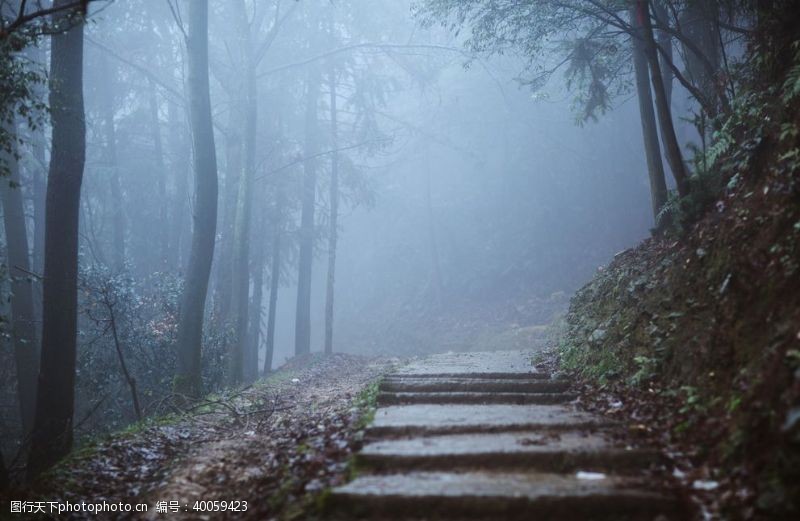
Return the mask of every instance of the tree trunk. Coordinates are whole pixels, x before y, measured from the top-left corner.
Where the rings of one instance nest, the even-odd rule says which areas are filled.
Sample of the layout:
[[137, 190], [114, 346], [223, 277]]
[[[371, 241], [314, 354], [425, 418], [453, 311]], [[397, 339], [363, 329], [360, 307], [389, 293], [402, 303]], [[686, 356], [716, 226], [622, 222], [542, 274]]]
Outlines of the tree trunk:
[[256, 228], [258, 236], [255, 244], [252, 265], [253, 294], [249, 308], [248, 330], [247, 339], [245, 381], [253, 381], [258, 378], [258, 358], [260, 342], [262, 313], [265, 253], [265, 238], [261, 232], [265, 227], [264, 211], [260, 211]]
[[[656, 36], [659, 47], [663, 50], [663, 54], [659, 53], [660, 64], [667, 102], [671, 109], [673, 85], [673, 74], [669, 64], [674, 63], [672, 39], [669, 33], [663, 30], [658, 30]], [[656, 0], [653, 6], [655, 14], [660, 23], [666, 24], [670, 23], [669, 16], [664, 0]]]
[[104, 303], [109, 314], [109, 323], [116, 352], [120, 366], [121, 373], [129, 388], [131, 395], [133, 411], [137, 421], [142, 421], [142, 416], [141, 408], [138, 396], [136, 380], [129, 370], [126, 363], [118, 331], [116, 313], [113, 302], [109, 297], [107, 290], [103, 295]]
[[667, 159], [675, 179], [679, 195], [683, 197], [689, 194], [688, 174], [677, 139], [670, 108], [667, 101], [666, 92], [660, 68], [659, 60], [649, 13], [649, 0], [637, 0], [637, 22], [641, 25], [644, 42], [645, 52], [649, 63], [651, 80], [655, 97], [655, 104], [661, 132], [661, 137], [664, 144]]
[[436, 234], [434, 213], [433, 212], [431, 186], [430, 153], [428, 148], [425, 149], [424, 162], [426, 188], [425, 198], [428, 226], [428, 236], [432, 267], [432, 278], [435, 294], [436, 306], [441, 308], [443, 301], [444, 286], [441, 271], [441, 266], [438, 247], [438, 242]]
[[[78, 248], [80, 197], [85, 158], [85, 129], [82, 75], [83, 71], [83, 24], [75, 20], [66, 32], [51, 36], [50, 99], [52, 131], [52, 149], [46, 200], [46, 212], [42, 344], [36, 409], [28, 469], [30, 476], [35, 476], [55, 463], [71, 449], [73, 438], [74, 389], [76, 353]], [[70, 4], [72, 0], [55, 0], [54, 7], [60, 7]], [[66, 14], [57, 17], [65, 22]]]
[[305, 123], [306, 139], [305, 148], [304, 175], [301, 222], [299, 242], [298, 275], [295, 334], [295, 356], [310, 353], [311, 327], [311, 285], [314, 241], [314, 215], [317, 161], [314, 157], [317, 153], [318, 146], [317, 133], [317, 106], [321, 80], [320, 73], [316, 68], [312, 68], [308, 74]]
[[209, 89], [208, 50], [208, 0], [193, 0], [188, 7], [189, 30], [187, 40], [188, 72], [188, 93], [194, 155], [195, 201], [192, 241], [182, 298], [181, 314], [178, 326], [178, 365], [175, 386], [178, 391], [193, 395], [201, 393], [201, 349], [205, 304], [215, 244], [218, 194], [216, 158]]
[[[44, 264], [44, 233], [46, 186], [46, 143], [43, 125], [37, 125], [31, 132], [32, 155], [35, 163], [31, 173], [31, 192], [33, 215], [33, 221], [32, 268], [35, 273], [42, 275]], [[31, 46], [29, 49], [32, 62], [43, 67], [46, 59], [44, 51], [39, 46]], [[37, 100], [45, 103], [45, 87], [37, 82], [33, 88]], [[41, 314], [41, 284], [37, 281], [35, 300], [37, 316]]]
[[274, 345], [276, 314], [276, 308], [280, 281], [281, 259], [281, 244], [283, 209], [284, 200], [281, 186], [277, 187], [274, 232], [272, 248], [272, 256], [270, 276], [270, 290], [268, 316], [267, 330], [265, 344], [265, 351], [264, 374], [268, 374], [271, 370], [274, 352]]
[[231, 315], [231, 311], [233, 284], [233, 257], [235, 226], [239, 184], [241, 176], [242, 164], [242, 143], [238, 127], [242, 123], [243, 111], [238, 109], [239, 101], [232, 99], [228, 132], [225, 138], [225, 171], [223, 191], [223, 204], [220, 235], [220, 250], [215, 270], [214, 301], [214, 313], [215, 323], [222, 328], [228, 328]]
[[325, 324], [325, 344], [324, 349], [326, 354], [331, 354], [333, 350], [334, 287], [335, 283], [336, 254], [338, 235], [339, 172], [338, 147], [338, 130], [336, 80], [335, 68], [331, 67], [330, 84], [331, 144], [332, 153], [331, 157], [330, 204], [328, 262], [326, 293]]
[[656, 228], [659, 228], [658, 216], [667, 199], [667, 189], [657, 129], [649, 78], [648, 62], [643, 49], [643, 42], [641, 38], [641, 26], [637, 23], [635, 10], [631, 9], [631, 23], [638, 35], [631, 38], [633, 49], [633, 57], [643, 139], [647, 163], [650, 184], [651, 204]]
[[690, 79], [710, 100], [714, 100], [714, 112], [708, 113], [711, 117], [715, 116], [719, 105], [725, 104], [717, 82], [720, 66], [720, 56], [719, 35], [716, 29], [715, 19], [717, 15], [717, 7], [716, 2], [689, 2], [681, 13], [680, 19], [681, 29], [686, 36], [683, 47], [686, 70]]
[[114, 268], [119, 271], [124, 269], [126, 260], [125, 247], [125, 218], [123, 208], [123, 200], [118, 160], [116, 130], [114, 119], [114, 96], [116, 88], [114, 80], [115, 76], [108, 64], [107, 57], [103, 54], [101, 58], [101, 73], [104, 77], [105, 84], [100, 89], [100, 101], [106, 142], [105, 147], [105, 159], [110, 173], [109, 178], [112, 203], [113, 256]]
[[[236, 9], [243, 49], [245, 73], [244, 89], [245, 93], [244, 146], [244, 167], [239, 185], [234, 236], [233, 289], [233, 302], [236, 323], [235, 336], [231, 351], [231, 381], [236, 384], [246, 377], [245, 372], [253, 374], [252, 369], [258, 368], [246, 365], [248, 338], [250, 268], [249, 249], [252, 207], [252, 195], [255, 172], [255, 154], [257, 123], [257, 89], [255, 64], [253, 57], [252, 39], [246, 13], [246, 7], [243, 0], [237, 0]], [[244, 367], [249, 367], [250, 371], [246, 371]]]
[[176, 270], [185, 263], [186, 237], [189, 233], [186, 216], [189, 212], [189, 198], [188, 167], [190, 163], [190, 153], [184, 119], [174, 103], [170, 103], [168, 107], [169, 124], [171, 129], [170, 143], [172, 159], [170, 163], [172, 173], [175, 177], [175, 199], [172, 205], [172, 233], [170, 255], [168, 266]]
[[33, 285], [30, 279], [29, 249], [19, 168], [15, 155], [15, 130], [12, 125], [7, 125], [7, 131], [11, 139], [12, 150], [10, 154], [3, 152], [4, 161], [8, 167], [9, 174], [7, 179], [0, 179], [9, 274], [11, 279], [11, 329], [18, 385], [18, 395], [23, 431], [27, 435], [33, 427], [36, 399], [36, 386], [39, 368], [39, 358], [33, 294]]
[[151, 80], [150, 85], [149, 107], [151, 122], [151, 129], [153, 142], [154, 162], [157, 178], [157, 182], [160, 201], [159, 206], [159, 220], [163, 226], [159, 231], [159, 238], [160, 242], [159, 247], [159, 259], [163, 270], [166, 269], [169, 255], [169, 226], [167, 226], [168, 220], [168, 201], [166, 183], [166, 170], [164, 161], [163, 144], [161, 133], [157, 93], [154, 85]]

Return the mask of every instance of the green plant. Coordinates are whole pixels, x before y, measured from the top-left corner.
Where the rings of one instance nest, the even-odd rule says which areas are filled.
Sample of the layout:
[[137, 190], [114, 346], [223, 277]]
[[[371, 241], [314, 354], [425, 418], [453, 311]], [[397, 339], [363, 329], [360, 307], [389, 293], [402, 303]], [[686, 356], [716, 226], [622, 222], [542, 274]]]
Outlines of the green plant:
[[377, 404], [377, 399], [382, 378], [379, 378], [366, 386], [357, 396], [354, 404], [359, 412], [359, 419], [355, 426], [357, 430], [363, 429], [373, 421]]
[[634, 356], [634, 362], [637, 367], [636, 371], [630, 378], [630, 383], [635, 386], [638, 386], [656, 377], [658, 364], [657, 360], [651, 357], [645, 356]]

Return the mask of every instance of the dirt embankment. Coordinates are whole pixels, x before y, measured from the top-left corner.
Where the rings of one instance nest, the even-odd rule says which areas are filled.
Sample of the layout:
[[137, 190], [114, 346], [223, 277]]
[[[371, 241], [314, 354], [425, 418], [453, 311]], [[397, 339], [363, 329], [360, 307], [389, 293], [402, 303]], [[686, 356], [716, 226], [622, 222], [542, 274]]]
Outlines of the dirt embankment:
[[581, 375], [595, 390], [612, 391], [623, 396], [620, 414], [639, 416], [648, 434], [669, 446], [687, 473], [685, 477], [712, 510], [717, 509], [728, 519], [782, 519], [800, 514], [800, 310], [800, 168], [798, 88], [787, 81], [782, 89], [755, 93], [728, 134], [732, 141], [722, 161], [722, 190], [706, 205], [702, 217], [680, 235], [648, 240], [636, 248], [621, 253], [572, 299], [560, 348], [562, 366]]

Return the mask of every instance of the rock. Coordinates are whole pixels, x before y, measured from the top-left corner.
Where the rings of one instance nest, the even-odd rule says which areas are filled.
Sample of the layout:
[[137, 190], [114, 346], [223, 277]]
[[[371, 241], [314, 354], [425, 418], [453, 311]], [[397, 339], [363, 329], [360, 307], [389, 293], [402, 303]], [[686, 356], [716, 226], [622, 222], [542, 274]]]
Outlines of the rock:
[[589, 338], [589, 342], [593, 344], [598, 344], [602, 342], [606, 338], [607, 332], [605, 329], [600, 328], [596, 328], [591, 334]]

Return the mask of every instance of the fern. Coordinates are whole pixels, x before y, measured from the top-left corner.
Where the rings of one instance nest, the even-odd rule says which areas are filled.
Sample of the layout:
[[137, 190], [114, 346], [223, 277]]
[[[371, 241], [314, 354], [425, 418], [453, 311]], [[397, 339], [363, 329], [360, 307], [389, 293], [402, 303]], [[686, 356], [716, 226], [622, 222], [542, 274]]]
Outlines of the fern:
[[793, 42], [792, 47], [795, 52], [794, 65], [788, 70], [787, 77], [782, 87], [783, 92], [782, 99], [784, 103], [788, 103], [798, 96], [800, 93], [800, 40]]

